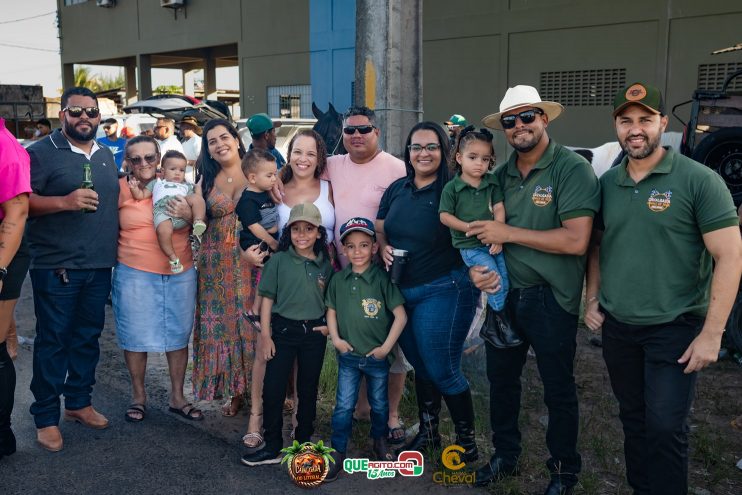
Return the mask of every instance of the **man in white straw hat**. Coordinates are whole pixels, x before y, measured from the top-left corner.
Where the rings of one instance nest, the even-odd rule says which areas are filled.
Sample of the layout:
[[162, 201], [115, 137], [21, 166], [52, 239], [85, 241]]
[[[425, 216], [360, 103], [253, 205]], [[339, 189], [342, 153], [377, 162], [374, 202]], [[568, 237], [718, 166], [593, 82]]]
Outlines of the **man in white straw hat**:
[[[514, 347], [498, 348], [487, 342], [487, 371], [490, 382], [490, 418], [495, 455], [476, 472], [476, 484], [481, 487], [504, 476], [517, 474], [521, 449], [518, 423], [521, 390], [520, 377], [529, 346], [533, 348], [544, 387], [544, 400], [550, 414], [545, 441], [552, 457], [546, 463], [552, 477], [544, 495], [572, 494], [581, 468], [581, 459], [577, 449], [579, 418], [573, 367], [576, 348], [576, 333], [586, 262], [586, 254], [594, 216], [600, 205], [599, 185], [592, 168], [582, 157], [551, 140], [546, 132], [547, 126], [563, 112], [563, 106], [556, 102], [542, 101], [536, 89], [530, 86], [519, 85], [508, 89], [500, 105], [500, 111], [482, 119], [486, 126], [503, 131], [508, 142], [515, 150], [506, 163], [495, 170], [503, 189], [505, 208], [508, 213], [507, 224], [494, 221], [471, 222], [467, 235], [476, 236], [485, 244], [503, 244], [511, 286], [506, 305], [513, 329], [522, 337], [523, 343]], [[498, 288], [497, 276], [483, 273], [482, 267], [475, 267], [469, 272], [478, 288], [491, 292]]]

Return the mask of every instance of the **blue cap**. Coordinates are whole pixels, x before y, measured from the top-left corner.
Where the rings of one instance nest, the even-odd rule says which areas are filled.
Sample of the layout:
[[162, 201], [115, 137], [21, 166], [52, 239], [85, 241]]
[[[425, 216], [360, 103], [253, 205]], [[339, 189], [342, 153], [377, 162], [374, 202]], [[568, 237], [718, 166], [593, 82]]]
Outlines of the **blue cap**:
[[345, 236], [355, 231], [361, 231], [375, 238], [376, 234], [373, 222], [368, 219], [361, 217], [355, 217], [350, 219], [341, 226], [339, 232], [339, 233], [341, 243]]

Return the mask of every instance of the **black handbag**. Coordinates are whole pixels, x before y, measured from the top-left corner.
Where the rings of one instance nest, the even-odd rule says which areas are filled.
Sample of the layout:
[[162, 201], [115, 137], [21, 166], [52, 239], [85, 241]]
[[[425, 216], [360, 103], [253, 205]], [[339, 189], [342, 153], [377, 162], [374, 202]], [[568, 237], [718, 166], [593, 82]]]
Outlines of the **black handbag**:
[[503, 349], [515, 347], [523, 344], [523, 340], [514, 327], [508, 304], [500, 311], [496, 311], [487, 303], [485, 321], [480, 331], [479, 337], [494, 347]]

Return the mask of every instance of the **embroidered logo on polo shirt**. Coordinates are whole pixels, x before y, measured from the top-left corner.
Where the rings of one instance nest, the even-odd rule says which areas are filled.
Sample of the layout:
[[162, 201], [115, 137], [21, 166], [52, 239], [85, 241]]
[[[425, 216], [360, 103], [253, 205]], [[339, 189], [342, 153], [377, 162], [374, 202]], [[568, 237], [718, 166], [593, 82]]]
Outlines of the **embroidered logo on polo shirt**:
[[326, 278], [323, 274], [319, 273], [316, 279], [316, 281], [317, 285], [320, 291], [320, 292], [324, 294], [324, 292], [326, 285]]
[[552, 186], [545, 186], [536, 185], [532, 197], [532, 201], [536, 206], [543, 207], [549, 204], [553, 200], [552, 194], [553, 190]]
[[661, 212], [665, 210], [670, 207], [671, 203], [671, 197], [672, 193], [670, 190], [663, 193], [661, 193], [654, 188], [650, 193], [650, 195], [647, 201], [647, 205], [650, 210], [654, 212]]
[[365, 314], [367, 318], [372, 318], [376, 319], [378, 314], [381, 309], [381, 302], [373, 298], [365, 298], [367, 299], [362, 299], [361, 303]]

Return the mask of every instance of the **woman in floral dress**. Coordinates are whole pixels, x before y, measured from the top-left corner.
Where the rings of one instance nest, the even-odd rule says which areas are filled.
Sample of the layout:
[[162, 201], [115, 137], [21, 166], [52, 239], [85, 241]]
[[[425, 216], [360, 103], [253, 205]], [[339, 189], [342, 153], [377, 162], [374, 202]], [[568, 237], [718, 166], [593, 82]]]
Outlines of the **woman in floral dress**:
[[239, 164], [245, 151], [235, 128], [226, 120], [216, 119], [208, 122], [203, 129], [201, 165], [201, 185], [207, 208], [208, 226], [203, 236], [198, 263], [198, 292], [193, 345], [193, 379], [194, 395], [197, 400], [211, 400], [227, 397], [227, 401], [222, 408], [224, 416], [234, 416], [240, 408], [243, 396], [249, 389], [248, 383], [254, 357], [256, 334], [242, 316], [245, 309], [252, 306], [255, 288], [251, 276], [251, 265], [240, 256], [237, 219], [235, 206], [247, 182]]

